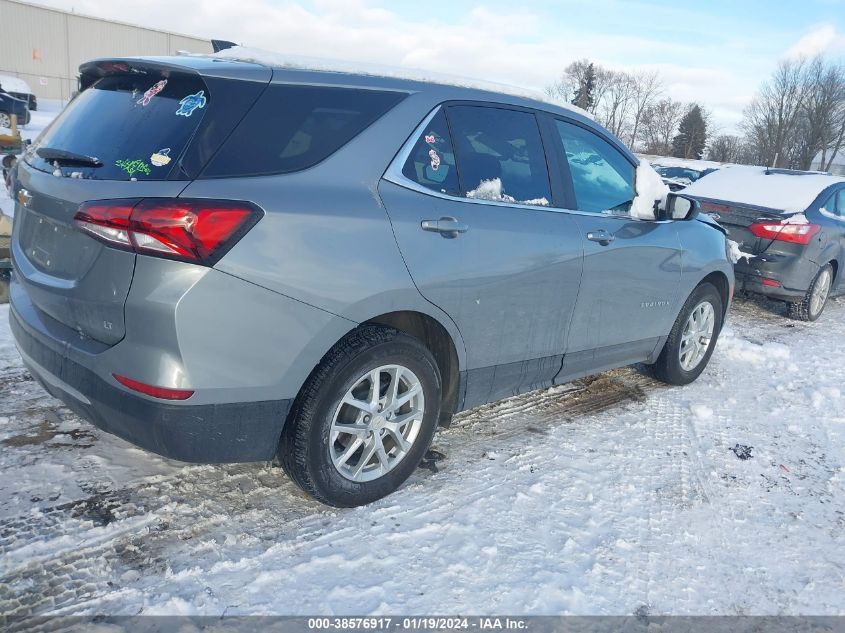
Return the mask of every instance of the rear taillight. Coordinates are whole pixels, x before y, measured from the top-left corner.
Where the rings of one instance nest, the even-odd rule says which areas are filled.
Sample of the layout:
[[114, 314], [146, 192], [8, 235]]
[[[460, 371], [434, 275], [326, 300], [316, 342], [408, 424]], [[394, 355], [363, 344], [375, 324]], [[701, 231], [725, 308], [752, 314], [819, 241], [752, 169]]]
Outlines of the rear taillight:
[[74, 218], [76, 224], [80, 229], [113, 246], [145, 254], [213, 266], [262, 216], [262, 211], [253, 205], [245, 202], [196, 199], [149, 199], [138, 200], [111, 200], [87, 202], [80, 206]]
[[813, 236], [821, 230], [820, 225], [812, 224], [796, 224], [766, 223], [751, 224], [748, 228], [752, 234], [761, 238], [783, 241], [805, 245], [808, 244]]

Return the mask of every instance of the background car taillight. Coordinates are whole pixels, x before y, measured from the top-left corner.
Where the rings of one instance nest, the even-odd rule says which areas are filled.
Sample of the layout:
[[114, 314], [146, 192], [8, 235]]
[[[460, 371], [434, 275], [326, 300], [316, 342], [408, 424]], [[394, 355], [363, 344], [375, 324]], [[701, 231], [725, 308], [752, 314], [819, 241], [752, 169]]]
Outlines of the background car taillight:
[[762, 238], [783, 241], [805, 245], [809, 243], [812, 237], [821, 229], [820, 225], [814, 224], [795, 224], [765, 223], [752, 224], [748, 228], [752, 234]]
[[149, 199], [96, 201], [83, 203], [79, 208], [74, 218], [77, 227], [96, 238], [112, 246], [151, 255], [212, 266], [264, 215], [258, 207], [246, 202], [197, 199]]

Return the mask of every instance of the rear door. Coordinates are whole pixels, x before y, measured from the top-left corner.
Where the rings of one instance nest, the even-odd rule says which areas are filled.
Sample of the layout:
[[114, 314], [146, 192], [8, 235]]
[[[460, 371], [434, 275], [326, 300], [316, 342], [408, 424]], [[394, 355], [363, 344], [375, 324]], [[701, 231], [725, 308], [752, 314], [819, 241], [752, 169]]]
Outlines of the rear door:
[[[149, 68], [130, 73], [120, 72], [95, 79], [93, 85], [79, 94], [37, 140], [18, 167], [13, 193], [16, 203], [12, 255], [18, 279], [37, 308], [83, 335], [111, 346], [124, 337], [124, 305], [133, 276], [135, 254], [109, 247], [76, 229], [73, 218], [81, 202], [114, 199], [168, 198], [178, 196], [188, 182], [192, 165], [217, 146], [219, 139], [205, 132], [210, 128], [222, 134], [238, 121], [217, 122], [213, 114], [214, 102], [208, 83], [197, 73]], [[235, 104], [246, 110], [265, 83], [239, 82], [239, 96], [219, 100], [221, 108], [229, 113]]]
[[571, 216], [551, 208], [554, 200], [543, 145], [535, 115], [529, 111], [469, 104], [438, 109], [428, 118], [388, 172], [379, 189], [392, 221], [398, 243], [414, 280], [422, 295], [450, 315], [464, 338], [468, 358], [467, 401], [468, 406], [549, 384], [558, 371], [581, 277], [583, 247], [577, 224]]
[[604, 366], [638, 361], [649, 355], [659, 337], [668, 334], [678, 310], [678, 296], [682, 266], [680, 241], [673, 221], [650, 221], [632, 218], [628, 213], [635, 189], [635, 166], [628, 158], [608, 141], [587, 127], [557, 118], [554, 127], [569, 169], [578, 215], [578, 223], [584, 240], [585, 254], [582, 284], [572, 323], [567, 368], [576, 374], [579, 367], [596, 369]]

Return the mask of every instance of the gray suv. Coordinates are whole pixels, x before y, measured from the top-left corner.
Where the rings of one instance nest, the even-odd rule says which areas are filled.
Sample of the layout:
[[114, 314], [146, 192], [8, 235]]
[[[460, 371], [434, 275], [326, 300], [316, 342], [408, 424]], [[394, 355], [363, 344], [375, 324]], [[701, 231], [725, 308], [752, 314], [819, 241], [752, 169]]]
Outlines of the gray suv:
[[543, 102], [465, 87], [393, 78], [277, 68], [254, 63], [198, 57], [97, 60], [80, 67], [83, 90], [19, 161], [11, 186], [16, 201], [10, 323], [23, 360], [46, 390], [102, 429], [158, 454], [184, 461], [213, 463], [279, 459], [296, 484], [321, 501], [341, 507], [365, 504], [394, 491], [416, 469], [436, 430], [458, 411], [631, 363], [651, 363], [658, 378], [676, 385], [695, 380], [709, 360], [734, 290], [724, 233], [681, 197], [644, 220], [631, 217], [638, 160], [614, 137], [587, 117]]

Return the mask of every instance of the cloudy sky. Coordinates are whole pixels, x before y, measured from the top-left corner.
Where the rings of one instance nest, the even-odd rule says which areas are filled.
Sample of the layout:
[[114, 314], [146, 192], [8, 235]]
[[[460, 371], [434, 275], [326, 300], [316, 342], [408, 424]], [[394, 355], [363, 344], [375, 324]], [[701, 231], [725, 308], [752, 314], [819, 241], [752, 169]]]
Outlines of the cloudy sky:
[[616, 69], [658, 69], [664, 78], [668, 94], [677, 99], [700, 101], [712, 110], [716, 124], [725, 132], [734, 132], [744, 107], [758, 86], [784, 57], [824, 53], [845, 62], [845, 0], [714, 0], [700, 1], [542, 0], [461, 2], [457, 0], [427, 0], [414, 2], [370, 0], [142, 0], [132, 3], [109, 0], [36, 0], [43, 5], [203, 37], [214, 37], [282, 52], [415, 67], [540, 89], [553, 81], [570, 61], [586, 57]]

